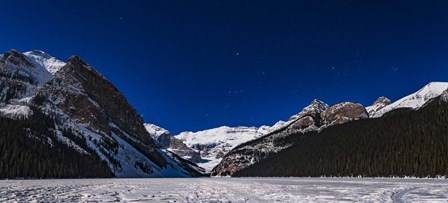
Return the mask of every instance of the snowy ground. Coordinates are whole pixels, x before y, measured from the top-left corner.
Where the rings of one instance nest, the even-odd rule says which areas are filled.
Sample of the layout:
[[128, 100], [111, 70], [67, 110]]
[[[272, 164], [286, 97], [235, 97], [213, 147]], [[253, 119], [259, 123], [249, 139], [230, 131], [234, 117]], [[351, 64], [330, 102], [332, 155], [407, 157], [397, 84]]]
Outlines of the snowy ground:
[[337, 202], [345, 201], [370, 202], [448, 202], [448, 180], [426, 179], [372, 179], [316, 178], [204, 178], [188, 179], [86, 179], [64, 180], [0, 180], [0, 202], [93, 202], [102, 201], [107, 202], [111, 201], [132, 202]]

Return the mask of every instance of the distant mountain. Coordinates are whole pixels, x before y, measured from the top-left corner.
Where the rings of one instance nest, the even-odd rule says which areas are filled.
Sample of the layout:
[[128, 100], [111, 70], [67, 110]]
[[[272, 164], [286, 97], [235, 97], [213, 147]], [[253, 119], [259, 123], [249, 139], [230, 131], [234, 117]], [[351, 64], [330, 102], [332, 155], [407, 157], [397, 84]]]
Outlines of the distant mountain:
[[369, 113], [370, 117], [372, 117], [379, 111], [386, 106], [390, 105], [391, 103], [391, 101], [387, 98], [383, 96], [381, 96], [370, 106], [366, 107], [367, 112]]
[[195, 132], [183, 132], [174, 137], [181, 140], [189, 147], [200, 153], [201, 161], [194, 161], [201, 167], [210, 172], [221, 160], [224, 155], [236, 146], [240, 144], [257, 138], [265, 134], [282, 125], [284, 122], [280, 121], [272, 127], [268, 126], [254, 127], [230, 127], [226, 126]]
[[162, 147], [176, 154], [185, 159], [195, 163], [207, 171], [211, 171], [220, 161], [224, 155], [234, 147], [244, 142], [252, 140], [265, 134], [283, 125], [286, 122], [280, 121], [273, 126], [249, 127], [230, 127], [226, 126], [195, 132], [183, 132], [178, 135], [173, 135], [168, 131], [160, 127], [153, 124], [144, 124], [147, 130], [158, 142]]
[[145, 129], [142, 118], [112, 83], [77, 56], [73, 56], [65, 63], [41, 51], [34, 51], [22, 53], [12, 50], [0, 56], [0, 145], [1, 153], [7, 155], [0, 158], [0, 177], [6, 178], [21, 177], [49, 178], [90, 177], [188, 177], [201, 175], [201, 169], [194, 164], [162, 148]]
[[[292, 151], [289, 149], [296, 145], [296, 139], [312, 136], [319, 137], [322, 132], [334, 132], [329, 129], [339, 129], [340, 124], [345, 124], [342, 126], [351, 126], [351, 121], [362, 120], [372, 120], [367, 117], [377, 118], [383, 116], [395, 116], [396, 114], [403, 115], [407, 112], [412, 112], [415, 116], [415, 111], [426, 106], [440, 96], [440, 100], [444, 101], [448, 100], [447, 91], [448, 83], [436, 82], [432, 82], [427, 85], [418, 91], [399, 100], [393, 103], [385, 97], [381, 97], [375, 101], [373, 105], [365, 108], [361, 104], [346, 102], [337, 104], [330, 107], [321, 101], [315, 100], [301, 112], [290, 119], [284, 126], [261, 137], [242, 144], [236, 147], [225, 155], [222, 160], [212, 171], [212, 175], [238, 175], [251, 176], [251, 173], [255, 176], [263, 174], [262, 172], [258, 173], [252, 173], [256, 168], [263, 166], [263, 171], [283, 170], [282, 169], [272, 168], [268, 169], [270, 162], [276, 159], [281, 159], [278, 154], [286, 153]], [[382, 126], [371, 127], [379, 131], [386, 130], [389, 132], [395, 132], [390, 126], [383, 129]], [[344, 127], [345, 132], [358, 132], [356, 128], [352, 130], [348, 127]], [[430, 125], [430, 118], [427, 122], [421, 121], [420, 125]], [[307, 145], [317, 147], [312, 143], [307, 142]], [[338, 152], [333, 152], [336, 157]], [[264, 175], [275, 174], [273, 173], [267, 173]], [[293, 158], [287, 160], [292, 161]], [[340, 140], [342, 142], [347, 140]], [[291, 156], [294, 154], [287, 154]]]
[[200, 163], [201, 161], [201, 157], [199, 152], [189, 147], [181, 140], [175, 137], [168, 131], [163, 128], [160, 127], [153, 124], [145, 124], [145, 128], [154, 139], [160, 144], [162, 148], [170, 151], [185, 159], [195, 163]]
[[416, 92], [402, 98], [390, 104], [386, 100], [386, 105], [380, 108], [369, 113], [371, 117], [379, 117], [385, 114], [390, 111], [401, 108], [419, 109], [432, 99], [441, 95], [443, 91], [448, 88], [448, 82], [431, 82]]

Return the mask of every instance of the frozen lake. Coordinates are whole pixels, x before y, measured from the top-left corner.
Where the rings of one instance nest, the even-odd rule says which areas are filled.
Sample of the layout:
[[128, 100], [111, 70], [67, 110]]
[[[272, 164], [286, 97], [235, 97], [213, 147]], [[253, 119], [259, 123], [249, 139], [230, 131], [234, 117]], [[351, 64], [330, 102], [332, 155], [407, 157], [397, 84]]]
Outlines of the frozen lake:
[[113, 201], [128, 202], [276, 202], [333, 202], [337, 201], [386, 202], [448, 202], [448, 180], [434, 179], [366, 179], [344, 178], [194, 178], [189, 179], [80, 179], [58, 180], [0, 180], [0, 202], [81, 202]]

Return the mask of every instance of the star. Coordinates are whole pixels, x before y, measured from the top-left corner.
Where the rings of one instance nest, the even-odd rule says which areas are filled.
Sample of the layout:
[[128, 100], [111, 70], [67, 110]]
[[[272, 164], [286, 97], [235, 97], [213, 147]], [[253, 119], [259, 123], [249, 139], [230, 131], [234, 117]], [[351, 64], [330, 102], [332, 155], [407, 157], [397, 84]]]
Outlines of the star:
[[391, 69], [392, 71], [397, 72], [398, 71], [398, 67], [394, 66], [392, 66]]

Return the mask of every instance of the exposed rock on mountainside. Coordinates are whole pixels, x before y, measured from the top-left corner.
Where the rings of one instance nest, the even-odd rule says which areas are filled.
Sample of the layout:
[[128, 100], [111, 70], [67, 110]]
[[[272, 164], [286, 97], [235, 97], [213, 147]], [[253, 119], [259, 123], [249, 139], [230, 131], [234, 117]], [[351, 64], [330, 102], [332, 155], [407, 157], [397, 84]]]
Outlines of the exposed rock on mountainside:
[[195, 163], [199, 163], [201, 161], [201, 157], [199, 152], [194, 150], [186, 145], [182, 140], [178, 139], [175, 137], [168, 131], [160, 127], [153, 124], [145, 124], [145, 128], [149, 133], [162, 147], [163, 148], [168, 150], [185, 159]]
[[[34, 95], [38, 87], [44, 84], [52, 78], [52, 74], [41, 64], [25, 55], [20, 53], [15, 50], [12, 50], [2, 55], [0, 59], [0, 103], [17, 103], [17, 99], [22, 99]], [[59, 61], [55, 61], [54, 70], [65, 63]]]
[[448, 89], [444, 91], [441, 96], [441, 100], [445, 102], [448, 102]]
[[361, 104], [348, 102], [344, 102], [332, 106], [323, 112], [322, 116], [323, 120], [323, 124], [327, 126], [332, 125], [345, 123], [354, 120], [364, 119], [369, 117], [369, 116], [366, 110]]
[[369, 115], [373, 115], [376, 112], [388, 105], [391, 104], [391, 101], [387, 98], [383, 96], [381, 96], [370, 106], [366, 107], [366, 109], [369, 114]]
[[[0, 116], [17, 119], [27, 119], [37, 111], [41, 111], [46, 119], [53, 120], [54, 125], [47, 128], [54, 136], [47, 135], [49, 149], [57, 142], [62, 143], [69, 150], [78, 151], [81, 155], [86, 153], [105, 162], [115, 177], [184, 177], [200, 175], [200, 169], [194, 164], [184, 160], [172, 153], [163, 151], [143, 126], [143, 119], [127, 101], [115, 86], [77, 56], [70, 57], [66, 64], [43, 52], [39, 51], [26, 52], [25, 55], [13, 50], [1, 56], [0, 62], [0, 73], [1, 79], [0, 88]], [[1, 129], [0, 131], [8, 131], [8, 129]], [[72, 167], [78, 167], [75, 163]], [[28, 127], [33, 132], [33, 128]]]

